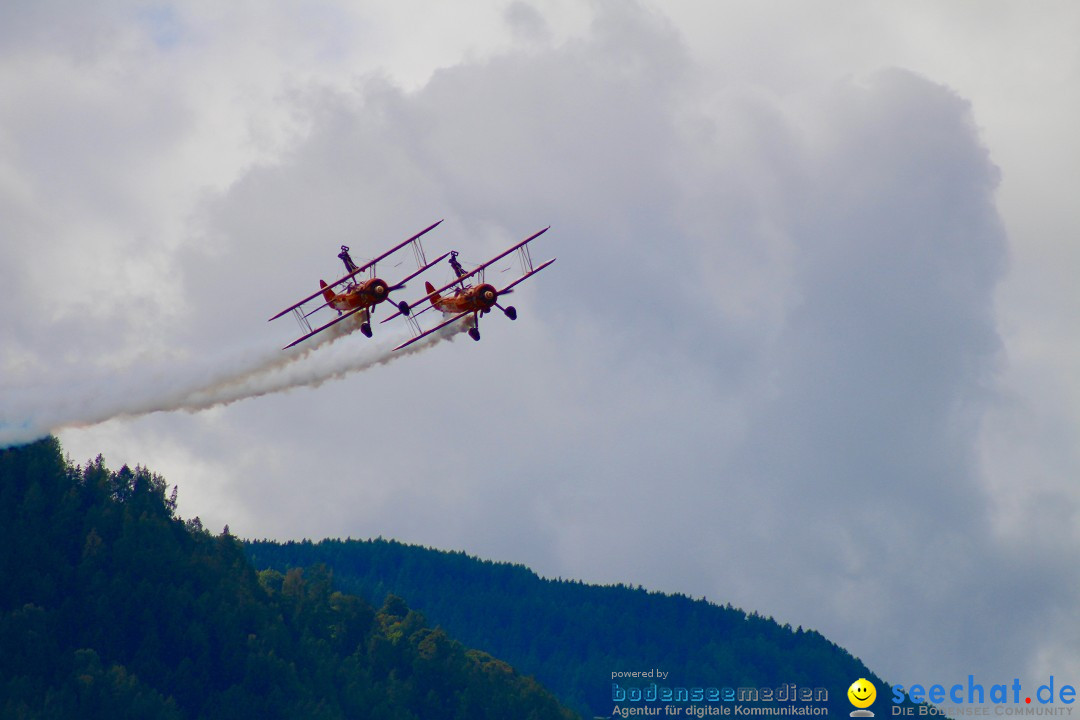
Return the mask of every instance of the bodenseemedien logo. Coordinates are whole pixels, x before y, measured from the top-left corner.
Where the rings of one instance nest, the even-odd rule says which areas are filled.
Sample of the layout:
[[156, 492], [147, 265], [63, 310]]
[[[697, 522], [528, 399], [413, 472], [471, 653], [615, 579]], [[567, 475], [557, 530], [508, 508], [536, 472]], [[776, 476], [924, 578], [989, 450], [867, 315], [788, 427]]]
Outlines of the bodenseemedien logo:
[[874, 717], [874, 713], [866, 709], [872, 705], [876, 698], [876, 690], [875, 686], [864, 678], [860, 678], [853, 683], [849, 688], [847, 694], [849, 700], [856, 709], [850, 713], [850, 717]]

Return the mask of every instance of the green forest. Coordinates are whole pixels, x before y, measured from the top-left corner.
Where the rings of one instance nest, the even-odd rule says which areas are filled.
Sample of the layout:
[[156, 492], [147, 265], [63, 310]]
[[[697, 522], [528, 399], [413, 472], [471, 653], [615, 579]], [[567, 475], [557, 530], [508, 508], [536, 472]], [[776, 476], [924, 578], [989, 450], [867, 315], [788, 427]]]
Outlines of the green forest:
[[65, 459], [55, 437], [0, 452], [0, 717], [5, 719], [304, 718], [316, 719], [571, 718], [575, 716], [534, 680], [485, 652], [469, 649], [394, 594], [382, 593], [378, 609], [340, 585], [325, 565], [256, 571], [242, 543], [226, 530], [214, 536], [196, 519], [185, 521], [176, 516], [176, 494], [161, 477], [142, 467], [109, 470], [101, 457], [80, 467]]
[[65, 458], [55, 437], [0, 452], [0, 718], [392, 718], [396, 719], [487, 718], [563, 719], [612, 713], [612, 672], [661, 668], [670, 687], [825, 688], [828, 714], [846, 716], [851, 709], [845, 690], [858, 677], [874, 682], [881, 703], [892, 690], [855, 657], [817, 633], [732, 607], [625, 585], [604, 586], [541, 578], [528, 568], [383, 539], [277, 543], [238, 540], [227, 530], [213, 535], [197, 520], [177, 517], [177, 488], [144, 467], [109, 469], [101, 456], [80, 466]]
[[874, 683], [884, 708], [892, 690], [859, 660], [817, 632], [779, 624], [770, 618], [684, 596], [647, 592], [640, 587], [591, 585], [576, 581], [543, 579], [525, 566], [480, 560], [466, 555], [382, 540], [333, 540], [278, 543], [263, 541], [246, 543], [256, 567], [286, 571], [290, 568], [321, 564], [332, 570], [335, 586], [376, 601], [391, 595], [405, 596], [431, 620], [468, 645], [486, 650], [533, 676], [583, 716], [608, 715], [612, 712], [611, 672], [659, 668], [669, 673], [670, 684], [700, 687], [775, 687], [783, 683], [827, 690], [829, 715], [846, 717], [852, 709], [845, 692], [854, 680], [864, 677]]

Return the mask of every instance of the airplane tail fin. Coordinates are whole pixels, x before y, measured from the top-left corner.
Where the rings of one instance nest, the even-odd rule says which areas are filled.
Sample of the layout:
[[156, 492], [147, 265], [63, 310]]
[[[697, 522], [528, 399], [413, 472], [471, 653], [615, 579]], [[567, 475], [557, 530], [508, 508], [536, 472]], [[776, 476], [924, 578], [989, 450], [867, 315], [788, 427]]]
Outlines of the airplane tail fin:
[[441, 300], [441, 296], [435, 292], [435, 288], [430, 282], [426, 282], [425, 287], [427, 294], [430, 295], [430, 301], [433, 307], [437, 309], [439, 304]]
[[320, 280], [320, 286], [322, 289], [322, 293], [324, 298], [327, 303], [331, 303], [335, 297], [335, 293], [328, 286], [323, 280]]

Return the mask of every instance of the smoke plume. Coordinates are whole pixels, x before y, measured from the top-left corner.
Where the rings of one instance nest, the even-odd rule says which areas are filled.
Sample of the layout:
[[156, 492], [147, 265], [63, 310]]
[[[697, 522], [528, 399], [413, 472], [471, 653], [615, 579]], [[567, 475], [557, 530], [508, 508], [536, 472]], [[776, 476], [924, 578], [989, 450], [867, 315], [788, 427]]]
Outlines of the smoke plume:
[[75, 387], [19, 388], [11, 398], [6, 398], [0, 414], [0, 448], [29, 442], [65, 428], [90, 426], [118, 417], [133, 417], [158, 412], [183, 411], [194, 412], [296, 388], [317, 387], [326, 382], [422, 352], [468, 328], [466, 323], [454, 324], [398, 352], [391, 349], [402, 340], [398, 334], [366, 344], [337, 341], [351, 334], [359, 324], [346, 321], [327, 330], [294, 349], [246, 351], [183, 366], [157, 370], [152, 375], [132, 369], [124, 378], [98, 378]]

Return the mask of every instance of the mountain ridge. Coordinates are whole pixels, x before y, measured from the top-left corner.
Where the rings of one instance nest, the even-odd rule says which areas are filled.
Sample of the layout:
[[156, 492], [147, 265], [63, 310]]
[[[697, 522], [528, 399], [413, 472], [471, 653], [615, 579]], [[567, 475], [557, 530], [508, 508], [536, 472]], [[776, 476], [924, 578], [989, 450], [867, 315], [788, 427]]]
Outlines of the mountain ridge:
[[576, 580], [544, 578], [522, 564], [484, 560], [461, 553], [379, 538], [364, 540], [245, 541], [247, 550], [256, 567], [284, 567], [320, 564], [332, 571], [335, 585], [375, 601], [387, 594], [404, 595], [431, 620], [464, 642], [504, 658], [522, 671], [533, 675], [571, 707], [586, 716], [610, 714], [613, 703], [612, 673], [650, 668], [661, 669], [684, 686], [827, 688], [829, 714], [849, 714], [847, 688], [860, 677], [875, 683], [883, 705], [892, 688], [854, 656], [816, 631], [782, 625], [769, 617], [685, 595], [649, 591], [624, 584], [592, 585]]
[[176, 517], [176, 488], [144, 467], [108, 469], [101, 456], [79, 467], [62, 457], [59, 441], [51, 437], [28, 445], [0, 450], [0, 648], [0, 718], [223, 718], [227, 716], [414, 719], [523, 717], [529, 720], [570, 720], [576, 714], [606, 716], [620, 709], [658, 710], [663, 693], [688, 689], [699, 696], [673, 699], [679, 714], [689, 714], [705, 691], [760, 694], [756, 706], [774, 710], [809, 691], [821, 714], [848, 714], [846, 690], [862, 677], [876, 685], [882, 714], [892, 714], [891, 688], [853, 655], [818, 633], [715, 602], [624, 585], [592, 585], [576, 580], [544, 578], [523, 564], [498, 562], [392, 540], [242, 541], [227, 531], [212, 536], [198, 520]]

